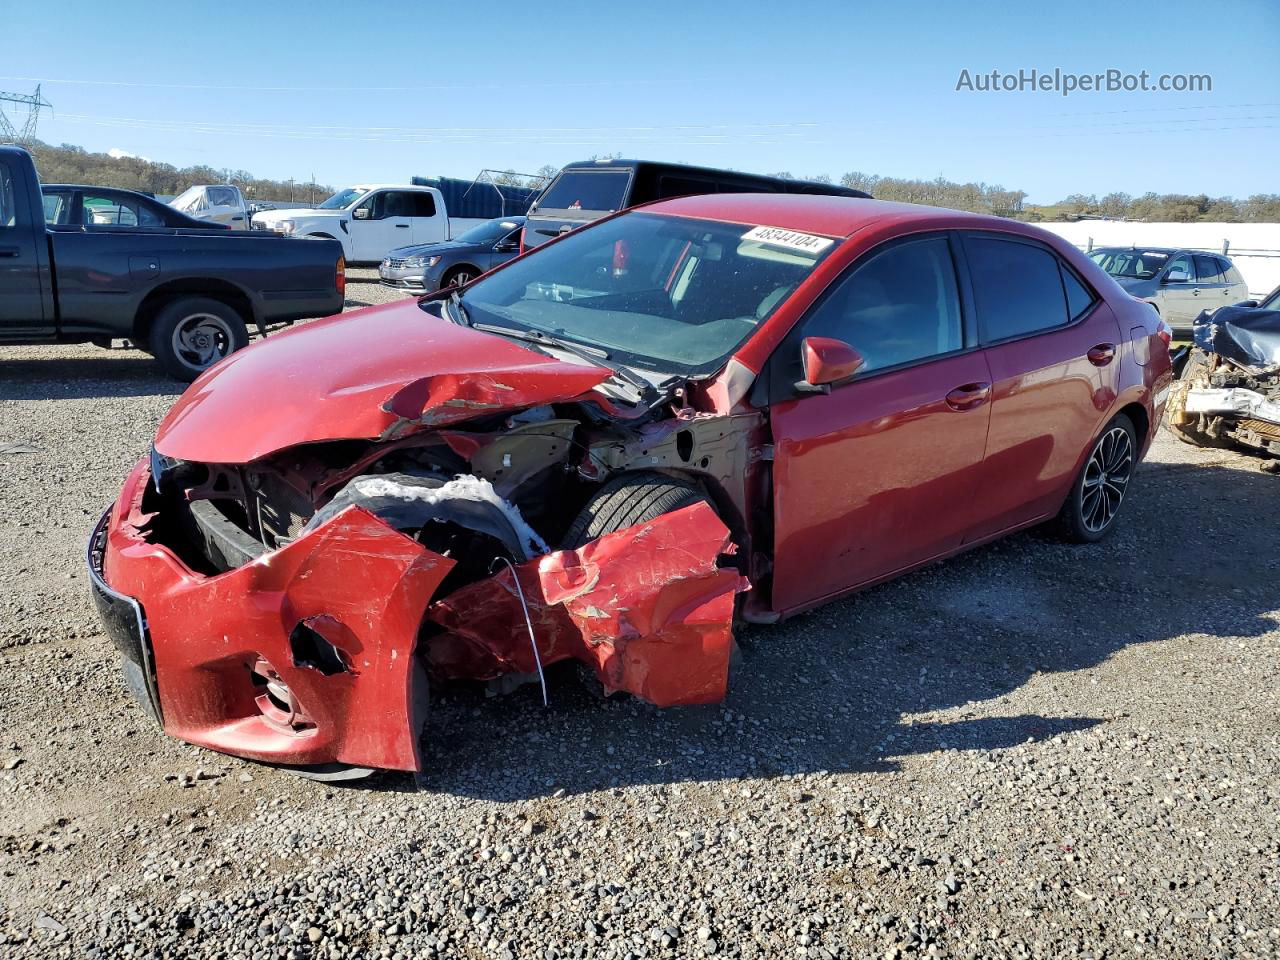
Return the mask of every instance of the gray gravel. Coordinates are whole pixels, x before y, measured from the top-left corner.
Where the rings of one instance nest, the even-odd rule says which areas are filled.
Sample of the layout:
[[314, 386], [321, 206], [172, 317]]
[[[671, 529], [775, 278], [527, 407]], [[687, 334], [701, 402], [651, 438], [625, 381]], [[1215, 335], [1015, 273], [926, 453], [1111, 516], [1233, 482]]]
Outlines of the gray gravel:
[[[80, 561], [84, 537], [178, 391], [141, 353], [85, 347], [0, 348], [0, 755], [0, 957], [309, 957], [1280, 957], [1279, 483], [1241, 454], [1191, 449], [1161, 435], [1115, 536], [1099, 547], [1069, 548], [1033, 534], [1017, 536], [774, 628], [750, 629], [724, 706], [663, 712], [632, 701], [598, 703], [556, 672], [548, 711], [530, 688], [496, 700], [464, 687], [441, 694], [433, 718], [438, 744], [424, 784], [390, 774], [358, 787], [325, 786], [178, 744], [152, 728], [123, 692], [112, 651], [93, 618]], [[368, 281], [351, 283], [349, 307], [394, 297]]]

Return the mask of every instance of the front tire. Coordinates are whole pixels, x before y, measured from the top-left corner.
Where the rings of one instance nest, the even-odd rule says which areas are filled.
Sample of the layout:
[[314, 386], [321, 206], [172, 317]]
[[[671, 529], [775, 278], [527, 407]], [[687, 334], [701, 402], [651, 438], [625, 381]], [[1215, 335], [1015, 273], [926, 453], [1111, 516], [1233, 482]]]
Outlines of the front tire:
[[564, 548], [576, 549], [606, 534], [617, 532], [700, 502], [709, 502], [699, 487], [688, 481], [651, 471], [622, 474], [609, 481], [594, 494], [571, 524], [564, 538]]
[[1127, 415], [1119, 414], [1106, 425], [1092, 447], [1056, 520], [1057, 531], [1066, 540], [1076, 543], [1092, 543], [1101, 540], [1114, 529], [1120, 509], [1128, 492], [1137, 463], [1137, 440], [1135, 428]]
[[475, 279], [480, 274], [479, 270], [469, 265], [464, 265], [452, 269], [443, 279], [441, 285], [442, 289], [450, 287], [461, 287]]
[[236, 310], [221, 301], [203, 297], [184, 297], [167, 304], [157, 315], [150, 331], [149, 350], [171, 377], [184, 382], [190, 382], [215, 363], [248, 344], [249, 338], [245, 323]]

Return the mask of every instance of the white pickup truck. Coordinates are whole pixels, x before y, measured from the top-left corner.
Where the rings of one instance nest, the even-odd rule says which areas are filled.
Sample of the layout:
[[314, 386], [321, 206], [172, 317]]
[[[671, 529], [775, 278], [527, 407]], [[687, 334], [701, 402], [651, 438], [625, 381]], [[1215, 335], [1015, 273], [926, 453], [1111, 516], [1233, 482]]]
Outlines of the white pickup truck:
[[[343, 188], [315, 208], [264, 211], [252, 215], [251, 229], [276, 231], [290, 236], [330, 238], [340, 240], [348, 263], [380, 262], [392, 249], [404, 246], [446, 241], [493, 216], [503, 216], [501, 196], [497, 197], [498, 212], [482, 216], [451, 216], [445, 195], [439, 188], [430, 186], [387, 184], [367, 184]], [[486, 198], [489, 192], [483, 188], [475, 191], [475, 199]], [[487, 210], [467, 209], [466, 213], [487, 213]], [[468, 209], [476, 206], [469, 198]]]

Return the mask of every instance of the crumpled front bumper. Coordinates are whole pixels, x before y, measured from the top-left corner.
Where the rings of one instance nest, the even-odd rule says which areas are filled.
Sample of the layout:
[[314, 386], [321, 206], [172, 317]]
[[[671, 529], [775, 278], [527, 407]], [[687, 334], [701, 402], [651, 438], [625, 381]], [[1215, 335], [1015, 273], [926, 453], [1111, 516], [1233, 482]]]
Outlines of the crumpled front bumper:
[[[95, 601], [124, 661], [131, 688], [169, 735], [221, 752], [282, 765], [421, 770], [428, 669], [437, 676], [486, 678], [509, 672], [531, 673], [536, 667], [529, 632], [509, 572], [463, 587], [433, 604], [433, 595], [454, 564], [393, 529], [368, 512], [353, 506], [297, 540], [239, 568], [211, 577], [192, 571], [171, 549], [150, 539], [143, 497], [151, 477], [145, 460], [136, 466], [95, 537], [89, 556]], [[660, 705], [708, 702], [725, 696], [735, 594], [748, 586], [736, 570], [718, 567], [718, 557], [733, 550], [727, 530], [708, 506], [701, 504], [595, 541], [578, 550], [554, 552], [517, 567], [543, 665], [572, 656], [595, 668], [606, 690], [627, 690]]]

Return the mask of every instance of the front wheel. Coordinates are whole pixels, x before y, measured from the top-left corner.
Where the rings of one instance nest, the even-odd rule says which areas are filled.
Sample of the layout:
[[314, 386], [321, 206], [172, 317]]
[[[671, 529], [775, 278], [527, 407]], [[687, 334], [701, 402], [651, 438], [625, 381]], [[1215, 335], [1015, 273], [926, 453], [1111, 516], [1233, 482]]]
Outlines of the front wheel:
[[1071, 489], [1056, 521], [1058, 532], [1067, 540], [1077, 543], [1093, 543], [1108, 535], [1114, 527], [1121, 507], [1127, 494], [1137, 462], [1137, 443], [1135, 430], [1128, 416], [1120, 413], [1108, 423], [1095, 442]]
[[159, 312], [151, 328], [149, 340], [150, 350], [168, 374], [178, 380], [189, 382], [213, 364], [248, 344], [249, 336], [244, 321], [232, 307], [220, 301], [202, 297], [186, 297], [171, 302]]
[[456, 268], [446, 275], [441, 284], [442, 289], [450, 287], [463, 287], [480, 274], [477, 269], [468, 265], [460, 267]]

